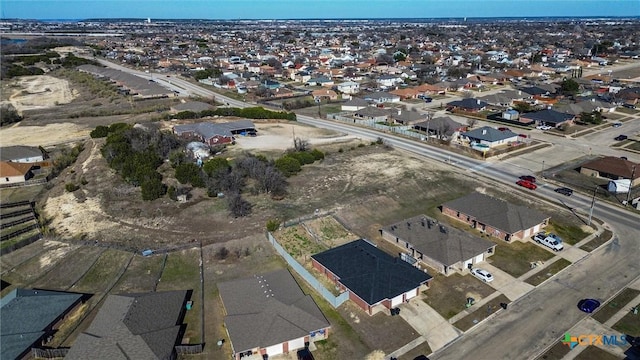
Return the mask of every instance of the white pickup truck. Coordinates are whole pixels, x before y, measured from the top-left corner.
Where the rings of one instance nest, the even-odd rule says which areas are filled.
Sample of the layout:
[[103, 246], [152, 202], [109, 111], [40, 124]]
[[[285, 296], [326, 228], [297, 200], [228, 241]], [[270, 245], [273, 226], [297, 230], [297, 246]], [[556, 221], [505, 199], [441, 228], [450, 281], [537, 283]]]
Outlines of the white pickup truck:
[[532, 238], [537, 242], [540, 243], [550, 248], [555, 251], [563, 250], [564, 246], [563, 246], [561, 238], [554, 234], [548, 234], [541, 232], [537, 234]]

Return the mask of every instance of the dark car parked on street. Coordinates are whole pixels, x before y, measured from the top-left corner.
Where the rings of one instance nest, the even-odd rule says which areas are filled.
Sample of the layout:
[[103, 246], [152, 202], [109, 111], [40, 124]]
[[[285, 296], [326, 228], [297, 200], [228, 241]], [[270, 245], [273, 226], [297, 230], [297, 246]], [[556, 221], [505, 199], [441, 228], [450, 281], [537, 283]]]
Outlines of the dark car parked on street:
[[570, 196], [573, 194], [573, 190], [569, 188], [563, 187], [559, 187], [561, 188], [556, 188], [554, 191], [558, 193], [562, 194], [566, 196]]
[[616, 137], [613, 139], [617, 141], [622, 141], [627, 139], [628, 137], [625, 135], [620, 135]]
[[600, 305], [599, 301], [595, 299], [583, 299], [578, 302], [578, 308], [582, 311], [587, 313], [591, 313], [595, 311]]
[[536, 182], [536, 178], [533, 176], [527, 175], [523, 175], [525, 176], [520, 176], [519, 179], [527, 181], [534, 183]]

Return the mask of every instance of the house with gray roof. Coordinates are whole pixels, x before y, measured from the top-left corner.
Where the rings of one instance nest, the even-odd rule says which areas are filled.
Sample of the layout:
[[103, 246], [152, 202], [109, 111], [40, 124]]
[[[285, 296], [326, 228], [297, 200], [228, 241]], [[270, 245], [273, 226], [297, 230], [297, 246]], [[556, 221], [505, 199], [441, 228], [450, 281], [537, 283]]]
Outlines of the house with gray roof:
[[240, 120], [235, 122], [221, 123], [203, 122], [191, 124], [177, 125], [173, 127], [173, 132], [180, 137], [191, 140], [198, 140], [205, 143], [210, 146], [232, 143], [234, 140], [234, 135], [245, 133], [249, 134], [256, 133], [255, 125], [249, 120]]
[[84, 298], [83, 294], [35, 289], [27, 289], [17, 288], [0, 299], [0, 359], [20, 359], [30, 353], [32, 347], [38, 347], [46, 345], [48, 338], [54, 335], [56, 330], [67, 315], [79, 306]]
[[375, 92], [363, 96], [363, 99], [369, 101], [379, 104], [388, 103], [400, 102], [401, 99], [400, 96], [392, 94], [385, 92]]
[[411, 111], [399, 109], [391, 109], [389, 117], [391, 123], [397, 123], [405, 125], [411, 125], [421, 121], [425, 121], [426, 115], [415, 111]]
[[176, 291], [155, 292], [138, 294], [121, 294], [108, 296], [94, 319], [88, 328], [78, 336], [65, 358], [70, 360], [103, 359], [125, 360], [130, 359], [176, 359], [175, 346], [180, 344], [186, 327], [183, 323], [186, 307], [191, 291], [180, 290]]
[[43, 154], [43, 151], [38, 147], [17, 145], [15, 146], [10, 146], [0, 147], [0, 161], [13, 162], [26, 163], [30, 163], [41, 162], [46, 158], [46, 154]]
[[369, 120], [377, 122], [385, 122], [388, 120], [389, 112], [383, 109], [375, 107], [370, 107], [370, 106], [358, 110], [354, 113], [353, 117], [362, 120]]
[[330, 324], [310, 295], [304, 294], [289, 271], [283, 269], [237, 280], [219, 283], [218, 288], [225, 312], [224, 322], [229, 337], [234, 358], [238, 359], [254, 356], [272, 356], [290, 352], [304, 347], [312, 342], [325, 339], [329, 335]]
[[501, 131], [495, 128], [484, 126], [470, 131], [460, 133], [461, 138], [472, 146], [478, 144], [487, 146], [490, 148], [506, 145], [518, 141], [518, 134], [508, 130]]
[[541, 125], [546, 125], [558, 128], [560, 125], [572, 124], [575, 118], [575, 115], [550, 109], [545, 109], [538, 111], [525, 113], [521, 114], [519, 121], [527, 124], [533, 123]]
[[467, 126], [457, 122], [448, 116], [439, 116], [441, 117], [436, 117], [430, 120], [419, 122], [414, 124], [413, 128], [419, 131], [426, 133], [430, 136], [437, 136], [441, 138], [448, 138], [452, 137], [455, 133], [463, 132], [467, 130]]
[[473, 228], [489, 235], [506, 241], [517, 240], [524, 241], [538, 232], [548, 224], [550, 217], [530, 207], [515, 204], [480, 193], [475, 192], [468, 195], [443, 204], [442, 209], [443, 214], [468, 224]]
[[427, 289], [432, 278], [426, 271], [417, 268], [413, 264], [391, 255], [383, 251], [367, 240], [359, 239], [311, 256], [313, 267], [335, 284], [338, 289], [349, 292], [349, 299], [371, 316], [381, 310], [394, 308], [415, 297], [423, 290]]
[[341, 110], [344, 111], [357, 111], [359, 110], [370, 106], [370, 103], [363, 99], [359, 98], [352, 98], [352, 99], [346, 102], [341, 105]]
[[494, 253], [496, 244], [445, 224], [439, 223], [437, 220], [420, 215], [382, 228], [380, 232], [383, 238], [402, 249], [403, 253], [421, 263], [432, 268], [445, 275], [464, 272], [471, 266], [482, 262]]
[[479, 99], [469, 98], [464, 98], [464, 99], [453, 101], [447, 103], [447, 110], [451, 111], [458, 110], [469, 112], [478, 112], [484, 110], [489, 104], [486, 102]]

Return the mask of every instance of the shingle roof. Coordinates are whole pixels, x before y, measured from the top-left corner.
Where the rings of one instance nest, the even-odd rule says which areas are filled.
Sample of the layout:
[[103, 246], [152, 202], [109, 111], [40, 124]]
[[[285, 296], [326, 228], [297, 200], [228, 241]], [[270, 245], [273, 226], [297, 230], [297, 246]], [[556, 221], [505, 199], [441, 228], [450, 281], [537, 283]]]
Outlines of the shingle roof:
[[428, 218], [424, 215], [420, 215], [385, 227], [385, 231], [392, 234], [402, 240], [411, 244], [417, 250], [423, 254], [447, 266], [453, 265], [461, 261], [465, 261], [485, 252], [490, 248], [496, 245], [493, 242], [477, 237], [458, 229], [438, 223], [435, 219]]
[[29, 172], [29, 171], [34, 165], [30, 163], [24, 163], [10, 162], [0, 161], [0, 177], [4, 177], [23, 176]]
[[230, 137], [234, 134], [232, 132], [250, 129], [255, 129], [255, 126], [251, 120], [240, 120], [239, 121], [224, 123], [218, 123], [202, 122], [193, 124], [177, 125], [174, 128], [175, 133], [179, 135], [185, 132], [194, 132], [200, 135], [206, 140], [218, 135]]
[[480, 109], [485, 107], [489, 104], [479, 99], [467, 98], [465, 98], [465, 99], [454, 101], [447, 103], [447, 105], [457, 107], [468, 109]]
[[262, 348], [306, 336], [311, 332], [329, 327], [330, 325], [314, 301], [309, 295], [305, 295], [289, 272], [283, 269], [252, 277], [218, 284], [218, 289], [226, 311], [225, 323], [235, 352], [240, 352], [258, 347]]
[[464, 214], [472, 216], [480, 222], [491, 226], [511, 234], [521, 230], [528, 229], [543, 222], [548, 216], [534, 209], [528, 207], [517, 205], [479, 193], [475, 192], [463, 197], [443, 204], [444, 207], [451, 208]]
[[168, 291], [154, 293], [109, 295], [95, 318], [87, 330], [79, 336], [65, 358], [70, 359], [169, 359], [172, 355], [180, 333], [184, 306], [187, 299], [187, 291]]
[[[633, 175], [634, 179], [640, 178], [640, 165], [621, 158], [608, 156], [584, 163], [582, 167], [613, 175], [619, 176], [630, 180]], [[635, 173], [633, 167], [636, 166]]]
[[461, 133], [462, 136], [464, 136], [475, 139], [492, 142], [509, 139], [518, 136], [517, 134], [509, 130], [501, 131], [497, 129], [488, 126], [484, 126], [470, 131]]
[[551, 109], [545, 109], [539, 111], [526, 113], [522, 114], [521, 118], [531, 119], [535, 121], [543, 122], [547, 124], [557, 124], [573, 119], [574, 115], [561, 112]]
[[366, 101], [366, 100], [359, 98], [352, 98], [352, 99], [342, 104], [342, 106], [362, 106], [364, 107], [369, 106], [369, 102]]
[[10, 359], [17, 358], [45, 333], [43, 332], [82, 298], [82, 294], [43, 290], [22, 289], [18, 288], [12, 291], [0, 300], [0, 332], [2, 344], [0, 354], [2, 359]]
[[366, 241], [361, 239], [343, 245], [311, 256], [317, 261], [338, 277], [342, 284], [369, 304], [373, 305], [383, 300], [392, 298], [410, 290], [417, 288], [429, 280], [431, 276], [407, 263], [384, 252]]
[[17, 146], [9, 146], [0, 148], [0, 161], [9, 161], [22, 159], [29, 158], [33, 158], [42, 157], [43, 155], [42, 151], [38, 147], [26, 146], [19, 145]]

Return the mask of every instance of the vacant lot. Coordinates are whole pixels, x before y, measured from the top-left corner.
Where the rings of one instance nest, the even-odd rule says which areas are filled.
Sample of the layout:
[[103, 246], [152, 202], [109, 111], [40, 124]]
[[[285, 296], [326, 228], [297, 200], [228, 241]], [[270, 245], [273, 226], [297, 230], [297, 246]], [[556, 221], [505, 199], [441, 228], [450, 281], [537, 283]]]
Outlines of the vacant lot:
[[492, 294], [495, 290], [481, 281], [471, 276], [463, 276], [459, 274], [455, 274], [447, 276], [439, 274], [434, 276], [429, 289], [423, 292], [423, 300], [447, 320], [462, 311], [466, 309], [467, 298], [471, 297], [478, 301]]
[[562, 344], [560, 338], [557, 343], [550, 348], [543, 354], [538, 357], [537, 360], [560, 360], [564, 358], [564, 356], [570, 352], [570, 348], [566, 345]]

